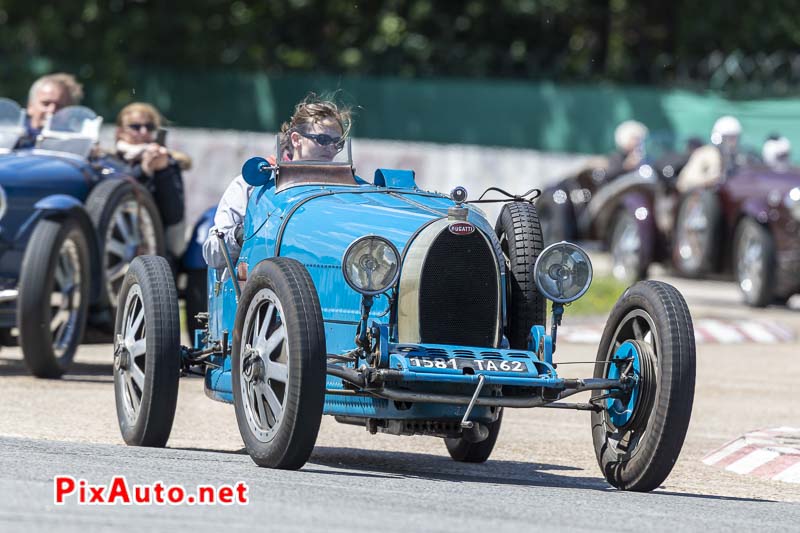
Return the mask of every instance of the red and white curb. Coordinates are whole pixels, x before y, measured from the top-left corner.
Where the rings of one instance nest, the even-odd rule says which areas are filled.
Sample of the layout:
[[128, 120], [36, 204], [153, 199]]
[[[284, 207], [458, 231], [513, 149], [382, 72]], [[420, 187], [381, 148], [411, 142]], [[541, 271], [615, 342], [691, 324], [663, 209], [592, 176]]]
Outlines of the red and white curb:
[[726, 444], [703, 459], [703, 463], [719, 467], [731, 472], [746, 475], [752, 475], [760, 478], [800, 484], [800, 428], [784, 427], [754, 431]]
[[[797, 338], [794, 331], [779, 323], [762, 320], [701, 318], [694, 321], [696, 343], [723, 344], [754, 343], [772, 344], [792, 342]], [[573, 324], [561, 326], [558, 331], [558, 340], [563, 342], [596, 344], [600, 342], [605, 323], [587, 323], [585, 324]]]

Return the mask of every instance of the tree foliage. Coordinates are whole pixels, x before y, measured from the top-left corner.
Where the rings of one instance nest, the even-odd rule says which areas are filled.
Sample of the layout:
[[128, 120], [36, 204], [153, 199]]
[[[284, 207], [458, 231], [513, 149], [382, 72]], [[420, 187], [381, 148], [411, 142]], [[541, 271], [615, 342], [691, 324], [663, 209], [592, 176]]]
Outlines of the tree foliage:
[[20, 97], [33, 77], [55, 69], [73, 69], [95, 95], [118, 101], [131, 97], [126, 91], [130, 67], [146, 65], [197, 70], [214, 69], [256, 70], [269, 73], [306, 72], [409, 77], [491, 77], [569, 81], [605, 80], [649, 84], [665, 84], [703, 78], [698, 65], [713, 52], [750, 54], [797, 50], [800, 43], [800, 18], [793, 16], [800, 4], [797, 0], [708, 2], [643, 0], [467, 0], [462, 2], [425, 0], [85, 0], [38, 2], [26, 0], [0, 0], [0, 90]]

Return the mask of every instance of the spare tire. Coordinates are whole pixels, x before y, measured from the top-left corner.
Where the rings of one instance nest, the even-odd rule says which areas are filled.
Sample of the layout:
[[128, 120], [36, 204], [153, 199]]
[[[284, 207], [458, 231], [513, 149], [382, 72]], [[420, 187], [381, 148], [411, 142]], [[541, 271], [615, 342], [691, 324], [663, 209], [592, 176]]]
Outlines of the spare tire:
[[533, 204], [525, 202], [513, 202], [503, 206], [495, 228], [496, 233], [507, 262], [508, 268], [506, 279], [506, 333], [511, 349], [527, 349], [530, 330], [533, 325], [546, 325], [546, 299], [540, 294], [534, 278], [534, 267], [536, 260], [544, 247], [542, 231], [536, 208]]
[[96, 230], [101, 263], [99, 271], [101, 284], [99, 293], [98, 304], [102, 307], [111, 306], [111, 316], [114, 315], [120, 290], [131, 261], [138, 255], [156, 255], [165, 256], [166, 252], [163, 226], [154, 199], [145, 188], [131, 180], [110, 179], [99, 184], [91, 191], [86, 203], [86, 209]]

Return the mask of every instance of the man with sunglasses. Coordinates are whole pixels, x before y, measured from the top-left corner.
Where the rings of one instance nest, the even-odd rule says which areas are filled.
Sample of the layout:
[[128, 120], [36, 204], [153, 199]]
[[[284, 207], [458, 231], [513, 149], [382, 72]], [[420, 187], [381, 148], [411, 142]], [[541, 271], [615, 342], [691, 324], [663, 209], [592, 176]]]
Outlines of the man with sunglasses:
[[[332, 101], [321, 99], [312, 93], [297, 105], [292, 118], [281, 126], [281, 159], [285, 161], [331, 161], [342, 150], [350, 128], [350, 111], [346, 108], [341, 108]], [[224, 269], [226, 264], [219, 240], [215, 235], [219, 230], [223, 235], [225, 244], [235, 264], [241, 251], [242, 237], [242, 228], [248, 201], [253, 189], [239, 174], [226, 190], [217, 208], [213, 226], [203, 247], [203, 256], [211, 268]], [[276, 157], [269, 157], [270, 164], [276, 164]]]

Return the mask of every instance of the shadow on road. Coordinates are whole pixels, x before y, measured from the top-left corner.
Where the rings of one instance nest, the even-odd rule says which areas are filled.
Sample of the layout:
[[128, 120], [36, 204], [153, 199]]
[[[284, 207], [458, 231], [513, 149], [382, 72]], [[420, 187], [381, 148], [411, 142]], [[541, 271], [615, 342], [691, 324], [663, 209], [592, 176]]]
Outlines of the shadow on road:
[[[354, 470], [371, 477], [377, 477], [376, 473], [384, 474], [379, 477], [407, 478], [504, 485], [572, 488], [623, 493], [612, 487], [602, 478], [572, 476], [567, 473], [583, 469], [569, 466], [516, 461], [490, 460], [482, 464], [457, 463], [447, 457], [427, 454], [380, 451], [330, 447], [316, 447], [308, 463], [338, 469], [333, 471], [306, 467], [302, 470], [321, 474], [344, 475], [355, 475], [340, 469]], [[773, 502], [771, 500], [661, 491], [654, 491], [651, 496], [675, 496], [717, 500], [759, 502]]]
[[[350, 448], [316, 447], [308, 463], [340, 469], [344, 468], [374, 474], [378, 472], [398, 478], [413, 478], [448, 481], [506, 485], [566, 487], [599, 490], [611, 490], [604, 480], [593, 478], [572, 476], [553, 472], [581, 471], [576, 467], [528, 462], [495, 460], [491, 460], [481, 464], [456, 462], [447, 457], [427, 454], [365, 450]], [[325, 473], [340, 475], [340, 471], [312, 470], [316, 473]]]
[[[63, 381], [76, 382], [105, 383], [113, 383], [112, 365], [110, 361], [107, 363], [86, 363], [76, 362], [71, 365], [68, 373], [61, 378]], [[23, 360], [15, 357], [8, 357], [0, 356], [0, 377], [5, 376], [31, 376], [30, 372], [25, 365]]]

